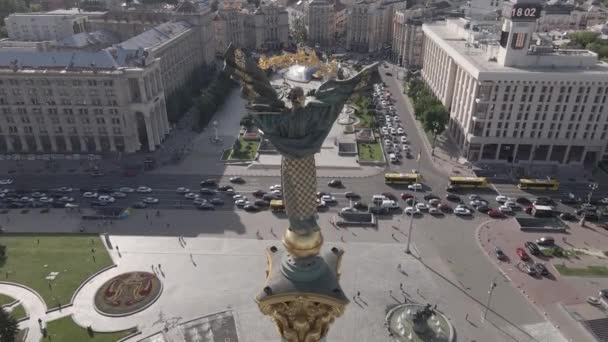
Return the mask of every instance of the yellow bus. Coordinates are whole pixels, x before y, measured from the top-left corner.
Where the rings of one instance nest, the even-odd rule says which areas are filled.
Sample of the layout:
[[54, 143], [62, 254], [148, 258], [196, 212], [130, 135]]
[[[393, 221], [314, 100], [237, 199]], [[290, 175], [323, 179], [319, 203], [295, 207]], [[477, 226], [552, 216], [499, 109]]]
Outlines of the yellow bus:
[[285, 206], [283, 202], [283, 200], [271, 200], [270, 203], [270, 207], [271, 211], [276, 212], [281, 212], [285, 211]]
[[488, 187], [488, 180], [484, 177], [449, 177], [449, 186], [456, 188], [484, 188]]
[[405, 174], [403, 173], [386, 173], [385, 176], [385, 183], [388, 184], [411, 184], [418, 183], [422, 180], [422, 176], [420, 174], [412, 173]]
[[559, 186], [560, 184], [558, 180], [547, 178], [549, 179], [520, 179], [518, 184], [518, 188], [524, 190], [555, 190], [553, 191], [559, 190]]

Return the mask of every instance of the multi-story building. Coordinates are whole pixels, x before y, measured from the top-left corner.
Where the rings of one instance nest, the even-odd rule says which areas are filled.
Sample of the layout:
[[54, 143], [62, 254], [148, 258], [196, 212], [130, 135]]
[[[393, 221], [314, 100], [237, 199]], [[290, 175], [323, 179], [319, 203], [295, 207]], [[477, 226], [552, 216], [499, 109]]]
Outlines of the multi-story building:
[[252, 12], [251, 16], [253, 19], [254, 24], [253, 26], [255, 35], [254, 39], [255, 43], [254, 49], [258, 50], [277, 50], [287, 46], [289, 34], [289, 30], [288, 13], [284, 7], [269, 3], [261, 6]]
[[169, 130], [162, 83], [160, 61], [137, 51], [116, 50], [103, 52], [0, 52], [0, 152], [5, 153], [99, 153], [116, 151], [133, 152], [141, 150], [154, 150]]
[[398, 9], [405, 9], [406, 1], [384, 1], [360, 0], [352, 6], [348, 18], [347, 37], [346, 44], [348, 50], [360, 52], [375, 52], [387, 47], [392, 43], [393, 35], [393, 18], [394, 12]]
[[203, 55], [202, 47], [198, 42], [198, 38], [195, 31], [190, 24], [184, 21], [168, 22], [159, 25], [154, 28], [125, 41], [120, 43], [116, 47], [121, 49], [133, 51], [140, 50], [148, 54], [151, 58], [160, 60], [162, 80], [164, 91], [168, 96], [185, 85], [193, 72], [203, 64], [201, 57]]
[[18, 13], [12, 14], [4, 18], [9, 39], [20, 41], [34, 41], [57, 40], [83, 32], [88, 31], [87, 20], [87, 16], [76, 14], [58, 14], [50, 12], [48, 13]]
[[416, 9], [405, 9], [397, 10], [393, 18], [393, 31], [392, 52], [391, 56], [393, 62], [405, 67], [420, 67], [422, 64], [422, 57], [424, 37], [422, 29], [422, 25], [424, 21], [431, 17], [431, 9], [422, 8]]
[[238, 47], [245, 47], [245, 16], [242, 15], [240, 9], [230, 8], [220, 9], [215, 13], [212, 21], [213, 25], [215, 41], [216, 52], [219, 56], [223, 54], [231, 43]]
[[546, 32], [554, 30], [562, 31], [571, 30], [584, 30], [589, 27], [605, 23], [608, 17], [608, 13], [602, 10], [586, 11], [578, 8], [573, 5], [563, 4], [557, 4], [555, 5], [547, 5], [543, 8], [541, 17], [537, 21], [537, 31], [542, 32]]
[[334, 1], [335, 25], [335, 43], [341, 45], [345, 45], [346, 38], [347, 34], [348, 16], [349, 12], [348, 11], [348, 7], [338, 0]]
[[465, 17], [477, 20], [490, 19], [496, 18], [498, 13], [502, 10], [503, 6], [503, 0], [468, 0], [466, 4], [464, 9]]
[[330, 2], [326, 0], [311, 0], [308, 5], [306, 15], [306, 23], [308, 34], [308, 44], [311, 46], [319, 46], [325, 48], [330, 48], [334, 45], [336, 28], [335, 21], [335, 11], [333, 2]]
[[469, 22], [463, 18], [422, 25], [425, 37], [422, 76], [434, 94], [449, 109], [450, 117], [447, 131], [460, 148], [462, 155], [472, 162], [479, 161], [510, 162], [514, 164], [591, 164], [600, 159], [606, 159], [606, 140], [608, 132], [608, 64], [600, 61], [595, 53], [585, 50], [563, 50], [555, 47], [536, 44], [533, 38], [542, 3], [536, 0], [514, 0], [505, 2], [500, 37], [494, 41], [475, 40], [469, 44]]

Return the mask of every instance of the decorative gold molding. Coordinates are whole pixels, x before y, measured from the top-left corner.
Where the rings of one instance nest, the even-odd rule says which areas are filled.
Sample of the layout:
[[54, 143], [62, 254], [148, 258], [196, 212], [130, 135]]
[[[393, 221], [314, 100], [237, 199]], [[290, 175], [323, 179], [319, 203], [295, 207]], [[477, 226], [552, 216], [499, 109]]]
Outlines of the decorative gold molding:
[[289, 228], [285, 232], [282, 242], [289, 254], [297, 258], [303, 258], [318, 255], [323, 244], [323, 238], [320, 229], [313, 230], [310, 234], [304, 235], [299, 235]]

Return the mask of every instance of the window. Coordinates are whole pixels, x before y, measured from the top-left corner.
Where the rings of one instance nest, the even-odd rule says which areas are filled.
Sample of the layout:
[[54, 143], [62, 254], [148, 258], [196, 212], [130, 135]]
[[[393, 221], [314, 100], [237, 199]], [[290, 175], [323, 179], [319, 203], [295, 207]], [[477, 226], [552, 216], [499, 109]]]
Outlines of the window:
[[116, 125], [120, 124], [120, 118], [112, 118], [111, 121], [111, 123]]
[[526, 46], [527, 34], [525, 33], [514, 33], [513, 35], [512, 44], [512, 48], [515, 49], [522, 49]]
[[55, 124], [59, 124], [60, 122], [59, 118], [55, 117], [52, 117], [51, 120], [52, 123]]
[[113, 133], [119, 135], [121, 134], [121, 130], [120, 127], [113, 127]]
[[551, 132], [550, 130], [547, 135], [547, 138], [552, 138], [553, 134], [552, 130]]
[[96, 120], [97, 124], [105, 124], [105, 119], [102, 117], [97, 117]]

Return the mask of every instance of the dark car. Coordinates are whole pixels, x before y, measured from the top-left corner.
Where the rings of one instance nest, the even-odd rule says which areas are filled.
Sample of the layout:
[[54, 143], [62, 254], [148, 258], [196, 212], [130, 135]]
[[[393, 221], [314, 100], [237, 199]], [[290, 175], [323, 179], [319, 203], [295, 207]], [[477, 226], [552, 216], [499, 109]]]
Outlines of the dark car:
[[224, 192], [232, 190], [235, 190], [233, 189], [235, 188], [230, 185], [222, 185], [224, 186], [220, 186], [216, 189], [219, 191]]
[[139, 209], [143, 209], [147, 208], [147, 204], [143, 202], [139, 201], [137, 202], [136, 202], [131, 206], [134, 208]]
[[536, 198], [535, 203], [535, 204], [542, 205], [555, 205], [555, 203], [551, 198], [544, 196], [540, 196]]
[[222, 205], [226, 202], [220, 198], [213, 198], [208, 202], [214, 205]]
[[482, 204], [476, 208], [476, 210], [482, 213], [488, 213], [493, 210], [488, 206]]
[[244, 184], [245, 182], [245, 180], [241, 177], [232, 177], [228, 180], [232, 183], [239, 184]]
[[374, 207], [369, 207], [369, 212], [374, 214], [377, 215], [386, 215], [390, 213], [390, 209], [385, 207], [373, 206]]
[[213, 189], [207, 188], [201, 188], [200, 191], [201, 194], [204, 195], [215, 195], [216, 193], [217, 192]]
[[341, 181], [341, 180], [334, 179], [328, 182], [328, 186], [333, 187], [342, 187], [343, 185]]
[[388, 199], [395, 201], [397, 201], [397, 197], [392, 193], [388, 192], [385, 192], [381, 194], [386, 197]]
[[94, 171], [89, 174], [93, 177], [102, 177], [106, 174], [100, 171]]
[[553, 238], [551, 237], [542, 237], [536, 240], [536, 244], [540, 246], [554, 246], [555, 242]]
[[446, 191], [450, 193], [458, 192], [458, 188], [452, 185], [448, 185], [446, 188]]
[[407, 199], [406, 198], [405, 203], [409, 206], [414, 206], [417, 202], [416, 198], [412, 197]]
[[454, 202], [460, 202], [461, 200], [460, 196], [453, 194], [448, 194], [445, 196], [446, 200]]
[[524, 247], [533, 255], [537, 255], [541, 254], [540, 248], [539, 248], [537, 244], [531, 241], [528, 241], [524, 243]]
[[368, 205], [362, 202], [355, 202], [353, 205], [354, 208], [358, 210], [368, 210]]
[[423, 197], [424, 199], [424, 200], [428, 201], [434, 199], [439, 199], [439, 197], [431, 193], [432, 194], [428, 194]]
[[406, 154], [406, 158], [408, 159], [412, 159], [413, 157], [412, 153], [409, 151], [407, 151]]
[[256, 200], [254, 203], [254, 205], [260, 208], [266, 208], [270, 206], [269, 202], [262, 200]]
[[453, 208], [451, 206], [442, 203], [438, 205], [438, 209], [445, 213], [449, 213], [453, 212]]
[[356, 194], [358, 193], [351, 192], [347, 192], [344, 194], [346, 198], [351, 199], [356, 199], [360, 198], [360, 195]]
[[209, 203], [205, 202], [207, 203], [202, 203], [196, 207], [198, 208], [196, 209], [203, 210], [215, 210], [215, 206], [213, 204]]
[[487, 213], [490, 217], [495, 218], [503, 218], [506, 216], [503, 213], [498, 210], [489, 210]]
[[403, 200], [407, 200], [409, 198], [413, 198], [414, 196], [413, 194], [409, 193], [402, 193], [401, 195], [401, 199]]
[[506, 255], [504, 253], [499, 247], [495, 247], [494, 251], [495, 253], [496, 258], [499, 260], [503, 260], [507, 259]]
[[253, 196], [257, 198], [259, 198], [263, 197], [266, 193], [265, 191], [261, 190], [255, 190], [257, 191], [253, 192]]
[[98, 189], [97, 190], [96, 192], [104, 194], [109, 194], [115, 191], [112, 188], [108, 187], [102, 187]]
[[250, 204], [246, 205], [245, 205], [243, 209], [248, 212], [258, 212], [259, 210], [259, 208], [257, 206]]
[[527, 205], [531, 204], [531, 202], [528, 198], [524, 197], [518, 197], [516, 200], [516, 202], [523, 205]]
[[203, 187], [216, 187], [217, 185], [217, 181], [213, 179], [208, 179], [200, 182], [200, 186]]
[[563, 197], [565, 198], [561, 198], [560, 201], [563, 204], [577, 204], [578, 202], [578, 200], [576, 198], [572, 197]]
[[559, 216], [562, 220], [571, 221], [575, 220], [576, 219], [575, 215], [572, 214], [567, 212], [563, 212], [565, 213], [561, 213]]
[[545, 265], [541, 263], [536, 263], [534, 266], [537, 272], [543, 276], [545, 276], [549, 275], [549, 272]]
[[267, 193], [262, 196], [263, 200], [268, 201], [281, 199], [281, 196], [276, 194], [268, 193]]
[[7, 208], [13, 209], [17, 209], [24, 208], [25, 205], [23, 203], [15, 202], [10, 202], [12, 203], [8, 203]]

